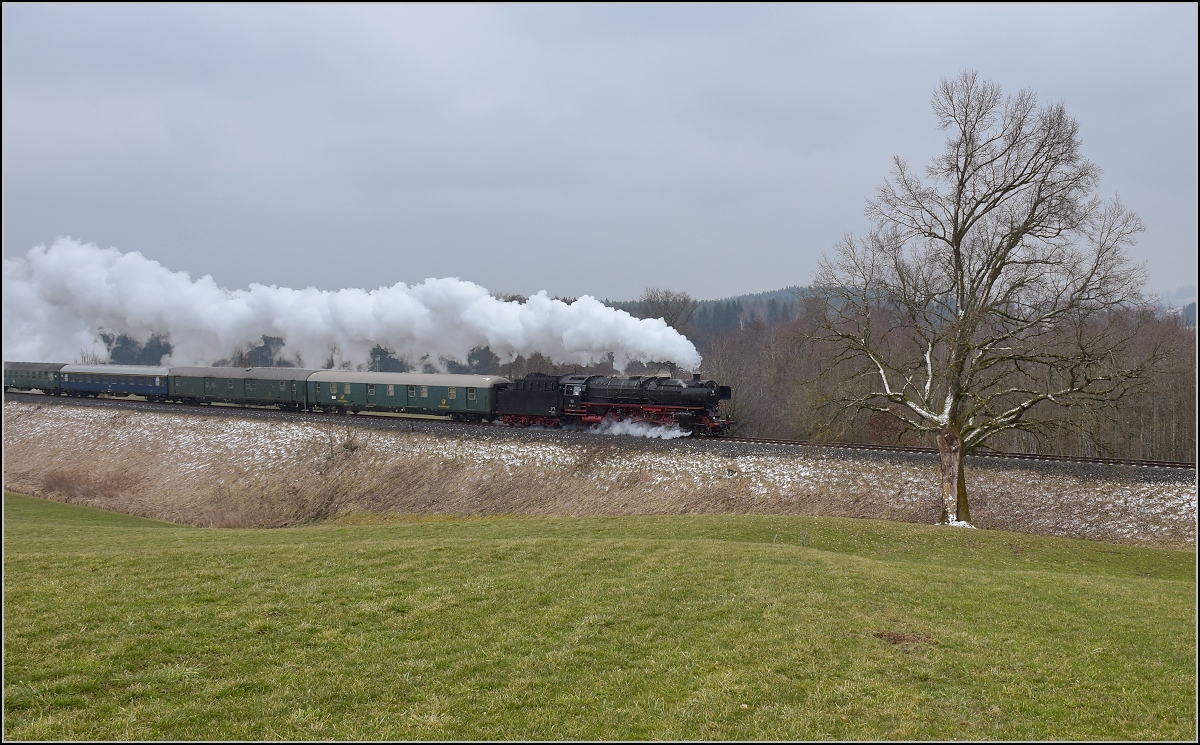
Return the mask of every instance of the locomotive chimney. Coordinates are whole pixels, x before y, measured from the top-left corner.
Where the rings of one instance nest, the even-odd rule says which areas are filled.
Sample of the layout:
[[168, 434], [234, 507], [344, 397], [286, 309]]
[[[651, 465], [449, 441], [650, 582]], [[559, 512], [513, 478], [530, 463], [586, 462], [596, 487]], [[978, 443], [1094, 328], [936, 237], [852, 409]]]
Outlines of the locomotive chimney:
[[701, 380], [701, 374], [698, 372], [694, 373], [693, 372], [692, 380], [697, 382]]

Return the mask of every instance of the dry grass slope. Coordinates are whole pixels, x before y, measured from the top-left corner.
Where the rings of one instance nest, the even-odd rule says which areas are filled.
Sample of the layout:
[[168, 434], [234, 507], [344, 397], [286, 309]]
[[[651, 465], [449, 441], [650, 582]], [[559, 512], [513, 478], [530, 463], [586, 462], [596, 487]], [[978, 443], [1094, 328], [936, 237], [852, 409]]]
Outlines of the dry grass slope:
[[[363, 429], [339, 420], [321, 424], [107, 410], [5, 402], [5, 489], [194, 526], [229, 527], [283, 527], [351, 516], [448, 515], [592, 516], [674, 514], [782, 514], [873, 518], [932, 523], [939, 512], [935, 465], [867, 458], [853, 459], [810, 453], [731, 457], [681, 448], [654, 450], [624, 446], [629, 440], [600, 438], [589, 444], [451, 437]], [[1185, 546], [1195, 545], [1196, 490], [1194, 481], [1078, 476], [978, 465], [970, 470], [974, 518], [979, 527], [1045, 534]]]

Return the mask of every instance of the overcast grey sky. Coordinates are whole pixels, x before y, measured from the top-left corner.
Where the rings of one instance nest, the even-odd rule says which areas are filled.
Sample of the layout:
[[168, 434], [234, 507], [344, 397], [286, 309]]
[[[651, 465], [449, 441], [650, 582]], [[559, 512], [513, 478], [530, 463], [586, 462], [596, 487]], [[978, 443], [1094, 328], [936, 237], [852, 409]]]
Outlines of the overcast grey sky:
[[259, 283], [338, 290], [457, 275], [498, 291], [633, 299], [647, 286], [664, 286], [711, 298], [809, 283], [818, 258], [845, 233], [865, 230], [864, 202], [888, 174], [893, 154], [923, 166], [942, 146], [928, 100], [940, 80], [971, 68], [1013, 93], [1028, 87], [1045, 103], [1062, 101], [1081, 124], [1084, 154], [1103, 169], [1102, 196], [1117, 195], [1147, 223], [1135, 254], [1148, 263], [1152, 289], [1169, 294], [1197, 280], [1197, 5], [767, 5], [763, 6], [219, 5], [5, 5], [3, 9], [3, 253], [12, 258], [60, 235], [134, 252], [232, 289]]

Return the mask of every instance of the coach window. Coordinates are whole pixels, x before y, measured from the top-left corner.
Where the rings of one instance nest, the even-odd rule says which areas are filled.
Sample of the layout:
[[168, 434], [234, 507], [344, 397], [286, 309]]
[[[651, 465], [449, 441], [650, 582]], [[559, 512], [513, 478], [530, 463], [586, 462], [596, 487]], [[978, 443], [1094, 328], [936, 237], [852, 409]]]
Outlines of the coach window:
[[448, 390], [448, 396], [447, 394], [448, 399], [456, 399], [456, 387], [450, 387], [446, 390]]
[[427, 398], [428, 396], [428, 386], [421, 386], [421, 394], [420, 394], [422, 398]]
[[347, 393], [347, 395], [351, 393], [351, 384], [349, 383], [344, 383], [343, 386], [343, 390], [346, 395]]
[[393, 397], [394, 395], [394, 385], [390, 383], [387, 387], [387, 396], [389, 397]]
[[368, 384], [367, 387], [367, 394], [373, 396], [375, 395], [375, 385], [373, 384]]
[[466, 388], [467, 401], [476, 401], [476, 389], [471, 387]]
[[408, 386], [408, 398], [415, 398], [417, 395], [417, 386]]
[[227, 380], [227, 389], [228, 389], [232, 390], [234, 386], [234, 380], [231, 378]]

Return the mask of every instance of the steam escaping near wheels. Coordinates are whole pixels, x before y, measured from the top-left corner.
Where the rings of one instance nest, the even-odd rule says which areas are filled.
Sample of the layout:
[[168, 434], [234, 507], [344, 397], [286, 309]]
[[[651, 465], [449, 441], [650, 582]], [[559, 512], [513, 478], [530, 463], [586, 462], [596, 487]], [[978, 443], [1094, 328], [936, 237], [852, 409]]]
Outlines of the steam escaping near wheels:
[[281, 358], [302, 367], [322, 367], [332, 357], [335, 367], [365, 365], [377, 344], [395, 355], [440, 366], [444, 358], [465, 361], [471, 349], [487, 346], [502, 359], [539, 353], [558, 363], [595, 364], [612, 354], [617, 367], [631, 360], [673, 362], [688, 370], [698, 369], [701, 359], [693, 343], [659, 319], [638, 319], [586, 295], [569, 304], [540, 292], [523, 303], [496, 299], [483, 286], [455, 278], [430, 278], [413, 285], [399, 283], [369, 291], [357, 288], [329, 291], [250, 284], [249, 289], [223, 289], [208, 275], [195, 280], [134, 252], [126, 253], [60, 236], [51, 246], [38, 245], [20, 259], [3, 259], [3, 357], [31, 361], [71, 360], [83, 350], [94, 350], [101, 360], [107, 356], [100, 334], [125, 335], [143, 344], [155, 335], [168, 339], [173, 351], [162, 365], [208, 365], [259, 342], [264, 335], [284, 339]]
[[615, 435], [623, 435], [659, 439], [675, 439], [689, 436], [692, 434], [676, 425], [659, 425], [625, 419], [625, 420], [606, 419], [599, 423], [591, 426], [587, 430], [598, 434]]

